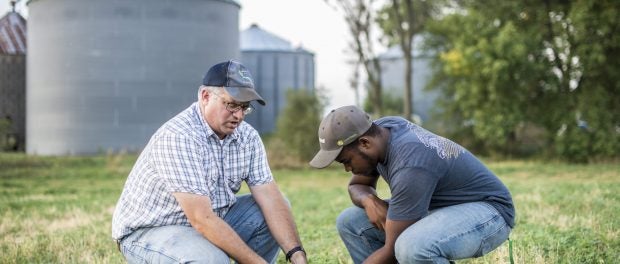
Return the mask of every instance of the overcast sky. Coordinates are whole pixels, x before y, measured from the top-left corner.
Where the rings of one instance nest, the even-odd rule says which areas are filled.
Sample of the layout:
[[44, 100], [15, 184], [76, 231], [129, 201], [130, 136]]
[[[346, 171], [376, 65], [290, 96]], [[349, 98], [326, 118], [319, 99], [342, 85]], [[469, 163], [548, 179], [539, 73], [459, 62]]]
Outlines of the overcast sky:
[[349, 86], [348, 81], [352, 72], [351, 66], [347, 65], [346, 60], [351, 58], [351, 54], [347, 52], [349, 36], [346, 25], [341, 13], [321, 0], [296, 1], [284, 0], [241, 0], [242, 7], [240, 11], [240, 26], [241, 30], [248, 28], [251, 24], [256, 23], [263, 29], [268, 31], [292, 42], [294, 46], [301, 45], [315, 54], [316, 79], [316, 86], [326, 88], [330, 102], [327, 110], [340, 106], [355, 103], [353, 90]]
[[[316, 86], [325, 88], [331, 103], [326, 111], [339, 106], [355, 103], [353, 90], [349, 87], [348, 82], [352, 71], [350, 66], [345, 63], [352, 55], [347, 50], [349, 37], [346, 25], [341, 13], [321, 0], [292, 1], [288, 0], [240, 0], [241, 5], [239, 26], [241, 30], [247, 29], [251, 24], [256, 23], [263, 29], [289, 41], [296, 47], [300, 45], [315, 54], [315, 66], [316, 70], [315, 81]], [[3, 17], [10, 8], [10, 0], [0, 0], [0, 13]], [[26, 12], [24, 5], [26, 1], [22, 0], [18, 5], [17, 11]]]

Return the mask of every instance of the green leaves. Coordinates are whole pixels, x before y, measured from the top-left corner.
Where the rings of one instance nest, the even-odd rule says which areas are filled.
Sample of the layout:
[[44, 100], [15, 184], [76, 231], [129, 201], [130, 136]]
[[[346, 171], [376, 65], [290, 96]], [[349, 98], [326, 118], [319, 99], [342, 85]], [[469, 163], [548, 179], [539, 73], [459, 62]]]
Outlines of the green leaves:
[[[429, 42], [440, 51], [436, 61], [436, 72], [432, 85], [443, 92], [446, 107], [443, 116], [447, 120], [456, 116], [461, 120], [453, 125], [458, 127], [463, 122], [471, 125], [471, 132], [476, 141], [482, 141], [484, 149], [507, 155], [513, 154], [514, 149], [528, 139], [515, 137], [520, 127], [529, 124], [546, 131], [542, 140], [549, 144], [540, 149], [551, 147], [555, 154], [572, 161], [587, 161], [592, 159], [617, 157], [620, 152], [620, 113], [620, 67], [617, 59], [620, 55], [620, 37], [611, 33], [620, 30], [620, 21], [617, 15], [620, 5], [618, 1], [530, 1], [520, 2], [494, 1], [493, 5], [485, 1], [464, 1], [461, 12], [455, 12], [431, 23], [427, 28], [434, 36]], [[557, 133], [563, 127], [566, 133]], [[584, 129], [583, 124], [588, 124], [588, 129]]]
[[318, 95], [311, 91], [303, 90], [293, 90], [291, 89], [287, 91], [287, 104], [282, 111], [277, 123], [277, 128], [276, 137], [284, 142], [289, 151], [296, 155], [301, 159], [307, 161], [311, 160], [319, 149], [319, 145], [317, 136], [317, 132], [322, 116], [322, 110], [323, 106], [322, 101]]

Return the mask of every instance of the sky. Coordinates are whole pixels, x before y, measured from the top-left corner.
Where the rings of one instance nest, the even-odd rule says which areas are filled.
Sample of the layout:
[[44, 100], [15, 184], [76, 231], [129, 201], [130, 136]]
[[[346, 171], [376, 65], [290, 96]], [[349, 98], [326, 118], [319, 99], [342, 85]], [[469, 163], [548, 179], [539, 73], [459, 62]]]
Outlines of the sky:
[[[326, 111], [341, 106], [355, 103], [354, 92], [349, 86], [348, 81], [352, 73], [352, 67], [345, 62], [354, 55], [347, 51], [350, 38], [346, 24], [340, 11], [321, 0], [240, 0], [241, 8], [239, 14], [239, 26], [241, 31], [256, 23], [263, 29], [291, 42], [295, 48], [300, 45], [315, 54], [315, 84], [317, 88], [324, 88], [329, 102]], [[0, 0], [0, 16], [4, 16], [10, 9], [10, 0]], [[17, 11], [27, 16], [27, 11], [25, 6], [26, 0], [18, 2]]]
[[256, 23], [263, 29], [289, 41], [295, 46], [301, 45], [315, 54], [315, 84], [317, 88], [325, 88], [329, 102], [326, 111], [341, 106], [355, 103], [354, 92], [350, 87], [348, 81], [352, 73], [352, 67], [345, 62], [351, 58], [352, 54], [347, 51], [350, 38], [347, 27], [342, 14], [333, 6], [328, 5], [322, 0], [241, 0], [240, 21], [239, 23], [241, 30], [247, 29], [251, 24]]

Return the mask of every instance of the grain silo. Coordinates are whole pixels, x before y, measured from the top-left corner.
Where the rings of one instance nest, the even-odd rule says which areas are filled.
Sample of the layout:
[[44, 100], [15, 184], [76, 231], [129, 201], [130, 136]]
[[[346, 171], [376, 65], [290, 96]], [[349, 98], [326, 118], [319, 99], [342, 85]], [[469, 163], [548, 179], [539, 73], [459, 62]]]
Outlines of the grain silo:
[[26, 21], [20, 14], [12, 10], [0, 19], [0, 151], [5, 150], [23, 150], [25, 138], [25, 112], [26, 104], [25, 100], [26, 86]]
[[267, 106], [256, 106], [256, 113], [246, 116], [246, 121], [251, 124], [261, 133], [270, 133], [274, 131], [279, 113], [284, 108], [286, 101], [286, 90], [291, 89], [306, 89], [310, 91], [314, 91], [314, 54], [300, 47], [294, 48], [291, 43], [255, 25], [241, 32], [241, 52], [242, 62], [249, 68], [253, 75], [256, 88], [266, 102]]
[[135, 0], [131, 1], [71, 0], [30, 0], [29, 5], [27, 75], [27, 152], [31, 154], [55, 155], [70, 154], [86, 154], [110, 150], [138, 150], [145, 145], [152, 133], [164, 122], [196, 100], [196, 93], [206, 70], [215, 63], [239, 56], [238, 18], [240, 6], [235, 0]]

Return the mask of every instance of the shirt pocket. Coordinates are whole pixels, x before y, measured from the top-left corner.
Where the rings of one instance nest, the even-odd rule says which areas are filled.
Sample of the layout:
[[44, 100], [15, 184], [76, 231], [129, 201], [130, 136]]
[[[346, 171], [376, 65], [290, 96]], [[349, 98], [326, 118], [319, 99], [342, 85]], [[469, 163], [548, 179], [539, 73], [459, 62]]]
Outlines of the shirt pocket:
[[243, 157], [238, 153], [231, 153], [229, 159], [225, 159], [225, 168], [224, 172], [228, 180], [229, 187], [236, 193], [241, 187], [241, 183], [247, 179], [249, 172], [249, 159]]
[[217, 180], [219, 176], [220, 172], [220, 169], [217, 162], [216, 161], [213, 157], [208, 157], [210, 158], [205, 159], [205, 164], [203, 164], [204, 167], [206, 171], [206, 184], [212, 200], [214, 199], [214, 195], [216, 194], [217, 184]]

